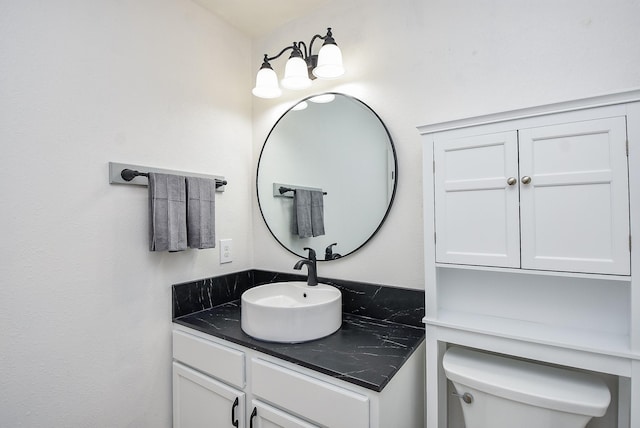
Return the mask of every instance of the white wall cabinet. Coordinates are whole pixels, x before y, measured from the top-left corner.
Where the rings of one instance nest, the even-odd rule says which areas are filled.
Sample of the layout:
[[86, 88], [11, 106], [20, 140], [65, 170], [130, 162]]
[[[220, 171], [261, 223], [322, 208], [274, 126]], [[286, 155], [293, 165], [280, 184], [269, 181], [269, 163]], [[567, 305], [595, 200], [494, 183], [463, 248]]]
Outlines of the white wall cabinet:
[[482, 134], [453, 138], [441, 137], [434, 141], [435, 224], [436, 234], [436, 262], [557, 271], [623, 275], [630, 275], [630, 251], [626, 121], [623, 117], [610, 117], [490, 133], [490, 126]]
[[591, 420], [589, 428], [631, 428], [640, 426], [640, 284], [637, 273], [640, 269], [640, 257], [632, 238], [640, 235], [640, 91], [637, 90], [418, 127], [423, 139], [424, 234], [426, 315], [427, 428], [463, 428], [458, 401], [448, 401], [448, 383], [442, 367], [442, 356], [452, 344], [598, 373], [609, 382], [613, 400], [605, 416]]
[[385, 428], [391, 426], [418, 428], [424, 425], [424, 383], [420, 380], [424, 375], [424, 343], [409, 359], [380, 393], [366, 389], [267, 355], [179, 325], [174, 325], [173, 338], [174, 378], [174, 426], [184, 428], [209, 426], [247, 428], [303, 428], [320, 427], [343, 428]]

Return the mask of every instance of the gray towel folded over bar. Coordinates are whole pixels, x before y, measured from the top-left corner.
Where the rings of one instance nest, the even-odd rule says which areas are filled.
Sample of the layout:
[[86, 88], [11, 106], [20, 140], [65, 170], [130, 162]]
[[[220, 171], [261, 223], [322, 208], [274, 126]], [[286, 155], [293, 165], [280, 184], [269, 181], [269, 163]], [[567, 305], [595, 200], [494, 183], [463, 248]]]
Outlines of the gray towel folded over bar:
[[323, 191], [311, 191], [311, 214], [312, 236], [320, 236], [325, 234], [324, 225], [323, 197]]
[[187, 208], [187, 243], [190, 248], [204, 249], [215, 247], [215, 202], [216, 184], [215, 180], [195, 177], [186, 177], [187, 199], [188, 199]]
[[185, 177], [173, 175], [149, 172], [149, 178], [150, 233], [150, 251], [181, 251], [187, 249], [186, 197]]
[[323, 191], [296, 189], [294, 194], [293, 209], [293, 223], [292, 232], [302, 238], [306, 238], [324, 235]]

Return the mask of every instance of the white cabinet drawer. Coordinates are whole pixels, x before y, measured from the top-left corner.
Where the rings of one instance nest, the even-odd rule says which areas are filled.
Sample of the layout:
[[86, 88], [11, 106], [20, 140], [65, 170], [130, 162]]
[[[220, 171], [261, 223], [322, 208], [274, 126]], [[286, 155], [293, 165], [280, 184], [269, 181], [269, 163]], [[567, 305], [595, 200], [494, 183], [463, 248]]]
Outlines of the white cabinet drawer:
[[321, 425], [333, 428], [364, 428], [369, 427], [369, 398], [365, 396], [269, 362], [255, 358], [251, 360], [251, 387], [254, 394], [264, 400], [293, 413], [300, 415]]
[[173, 331], [173, 358], [187, 365], [197, 369], [229, 384], [243, 389], [245, 385], [245, 353], [189, 334], [178, 331]]

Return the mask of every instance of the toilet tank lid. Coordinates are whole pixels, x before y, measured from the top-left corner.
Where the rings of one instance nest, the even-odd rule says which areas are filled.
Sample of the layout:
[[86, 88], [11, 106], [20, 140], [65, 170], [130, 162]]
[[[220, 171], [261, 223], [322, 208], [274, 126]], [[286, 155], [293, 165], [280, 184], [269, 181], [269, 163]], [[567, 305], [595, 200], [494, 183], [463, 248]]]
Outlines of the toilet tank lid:
[[603, 380], [590, 374], [513, 359], [457, 347], [451, 347], [445, 353], [442, 364], [447, 378], [454, 382], [497, 396], [535, 406], [571, 413], [599, 417], [605, 414], [611, 399], [610, 392]]

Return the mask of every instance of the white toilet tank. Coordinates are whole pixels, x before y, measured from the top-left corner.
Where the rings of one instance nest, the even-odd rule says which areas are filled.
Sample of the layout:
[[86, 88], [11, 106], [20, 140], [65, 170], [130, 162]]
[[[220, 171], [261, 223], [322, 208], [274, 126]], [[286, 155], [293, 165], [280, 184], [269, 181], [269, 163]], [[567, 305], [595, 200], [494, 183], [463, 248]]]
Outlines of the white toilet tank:
[[447, 377], [452, 381], [458, 395], [470, 394], [472, 402], [468, 403], [470, 396], [461, 399], [466, 428], [584, 428], [592, 417], [599, 417], [605, 414], [611, 399], [610, 392], [604, 381], [592, 375], [493, 355], [458, 347], [452, 347], [444, 354], [443, 367]]

